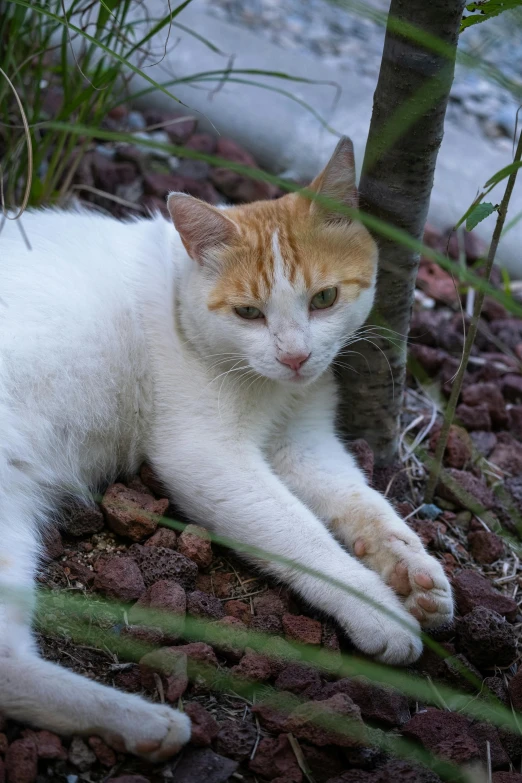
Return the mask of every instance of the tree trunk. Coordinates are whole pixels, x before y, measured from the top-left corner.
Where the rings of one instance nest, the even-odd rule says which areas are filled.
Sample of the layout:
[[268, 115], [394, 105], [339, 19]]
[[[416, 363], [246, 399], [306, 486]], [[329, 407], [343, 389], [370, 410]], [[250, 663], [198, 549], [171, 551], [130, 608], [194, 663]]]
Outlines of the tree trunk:
[[[391, 0], [391, 4], [378, 83], [375, 93], [372, 117], [360, 184], [361, 210], [404, 230], [417, 239], [421, 239], [427, 214], [437, 156], [443, 134], [444, 117], [453, 76], [458, 33], [465, 0]], [[385, 464], [393, 461], [398, 445], [400, 416], [406, 371], [406, 337], [409, 328], [419, 257], [417, 253], [376, 234], [380, 252], [379, 273], [374, 311], [367, 322], [394, 330], [397, 334], [388, 333], [393, 340], [370, 337], [372, 344], [362, 339], [348, 349], [359, 353], [346, 355], [349, 366], [341, 370], [341, 401], [340, 416], [342, 429], [352, 438], [363, 437], [371, 444], [378, 463]], [[403, 34], [407, 29], [418, 31], [421, 42]], [[436, 39], [440, 42], [440, 47], [428, 45]]]

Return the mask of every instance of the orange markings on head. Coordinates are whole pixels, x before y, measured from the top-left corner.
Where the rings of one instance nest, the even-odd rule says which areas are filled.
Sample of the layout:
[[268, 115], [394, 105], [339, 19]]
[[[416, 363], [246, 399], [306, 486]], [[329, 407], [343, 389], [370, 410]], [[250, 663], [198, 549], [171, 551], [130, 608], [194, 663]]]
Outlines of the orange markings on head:
[[310, 296], [333, 285], [340, 288], [340, 298], [348, 302], [356, 298], [360, 290], [371, 286], [376, 267], [377, 252], [375, 244], [364, 227], [360, 224], [346, 220], [328, 221], [311, 212], [309, 200], [296, 194], [291, 194], [274, 201], [260, 202], [228, 209], [227, 214], [239, 228], [239, 237], [230, 246], [222, 248], [221, 271], [208, 303], [210, 310], [227, 309], [239, 306], [263, 307], [269, 297], [275, 278], [277, 260], [274, 256], [273, 239], [275, 232], [285, 277], [300, 290], [306, 291]]

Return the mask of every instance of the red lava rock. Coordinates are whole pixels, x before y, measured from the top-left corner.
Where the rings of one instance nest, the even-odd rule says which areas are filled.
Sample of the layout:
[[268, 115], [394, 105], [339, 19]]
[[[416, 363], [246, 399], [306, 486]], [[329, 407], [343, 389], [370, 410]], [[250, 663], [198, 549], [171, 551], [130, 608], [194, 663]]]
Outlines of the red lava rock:
[[296, 696], [288, 692], [279, 692], [281, 693], [272, 694], [262, 701], [255, 704], [252, 708], [252, 713], [257, 715], [262, 726], [268, 731], [276, 734], [288, 732], [287, 724], [291, 711], [299, 706], [301, 702]]
[[158, 516], [164, 516], [170, 502], [166, 499], [155, 500], [151, 495], [139, 492], [128, 488], [122, 484], [114, 484], [106, 491], [101, 504], [102, 509], [106, 517], [108, 526], [115, 532], [134, 541], [139, 541], [154, 533], [158, 524]]
[[173, 122], [167, 124], [164, 128], [170, 139], [175, 144], [185, 144], [193, 134], [197, 125], [197, 121], [189, 118], [180, 117], [176, 117]]
[[493, 588], [490, 582], [478, 573], [471, 570], [463, 570], [453, 578], [453, 585], [456, 602], [460, 614], [465, 615], [472, 611], [475, 607], [484, 607], [503, 616], [510, 621], [514, 622], [518, 613], [518, 606], [514, 600], [500, 593]]
[[119, 185], [126, 185], [134, 183], [137, 177], [137, 170], [135, 165], [130, 162], [113, 162], [97, 151], [87, 153], [90, 159], [91, 170], [95, 186], [103, 191], [116, 194]]
[[[159, 647], [165, 640], [165, 634], [161, 628], [149, 625], [144, 625], [132, 624], [122, 628], [121, 633], [121, 637], [129, 637], [135, 640], [149, 645], [152, 647]], [[169, 641], [176, 638], [169, 633], [168, 638]]]
[[484, 695], [488, 696], [488, 691], [495, 696], [504, 704], [508, 704], [508, 692], [505, 684], [503, 678], [495, 676], [487, 677], [483, 680], [484, 691]]
[[138, 665], [131, 665], [129, 668], [116, 673], [114, 677], [115, 685], [120, 689], [128, 692], [135, 693], [141, 691], [141, 676]]
[[373, 477], [374, 461], [374, 455], [372, 450], [366, 440], [360, 438], [350, 443], [349, 448], [351, 453], [354, 457], [359, 467], [365, 475], [368, 482], [371, 483]]
[[401, 463], [397, 461], [389, 465], [383, 466], [375, 466], [373, 477], [372, 487], [382, 493], [387, 492], [388, 496], [399, 502], [404, 500], [406, 495], [410, 493], [410, 491], [408, 479]]
[[269, 780], [276, 778], [281, 778], [287, 783], [302, 783], [303, 776], [287, 736], [281, 733], [277, 738], [265, 738], [260, 741], [254, 759], [249, 762], [249, 768], [253, 773]]
[[188, 594], [187, 602], [187, 611], [194, 616], [203, 617], [208, 617], [214, 619], [220, 619], [224, 617], [225, 613], [222, 603], [219, 599], [209, 594], [197, 590]]
[[[299, 738], [320, 746], [333, 744], [342, 747], [352, 747], [362, 744], [365, 734], [365, 728], [361, 718], [361, 712], [359, 708], [349, 697], [342, 693], [338, 693], [323, 701], [305, 702], [291, 712], [287, 722], [287, 730]], [[342, 729], [338, 730], [340, 720]]]
[[508, 685], [508, 693], [514, 708], [518, 711], [522, 710], [522, 668], [520, 665], [516, 674], [510, 681]]
[[273, 673], [273, 667], [270, 658], [262, 654], [252, 651], [248, 651], [241, 659], [240, 663], [231, 669], [231, 673], [235, 676], [256, 682], [264, 682], [270, 679]]
[[412, 343], [409, 347], [409, 353], [414, 360], [419, 363], [430, 377], [435, 376], [440, 370], [444, 361], [447, 357], [447, 353], [443, 350], [425, 345]]
[[189, 672], [190, 670], [190, 661], [210, 665], [214, 667], [218, 667], [218, 661], [214, 652], [211, 646], [202, 642], [194, 642], [183, 645], [169, 648], [174, 651], [186, 654], [189, 665]]
[[164, 486], [160, 480], [159, 480], [151, 466], [147, 463], [143, 463], [140, 468], [139, 476], [144, 485], [155, 495], [161, 498], [165, 498], [167, 493]]
[[[369, 749], [357, 748], [349, 748], [337, 749], [332, 746], [325, 749], [303, 743], [302, 742], [301, 747], [306, 763], [310, 770], [313, 777], [319, 783], [323, 783], [333, 777], [340, 774], [349, 767], [354, 766], [366, 768], [365, 763], [361, 757]], [[352, 764], [352, 754], [357, 757], [356, 764]]]
[[488, 321], [492, 321], [507, 318], [507, 311], [501, 303], [491, 297], [486, 296], [484, 300], [481, 313], [481, 317]]
[[284, 614], [282, 618], [283, 628], [287, 638], [306, 644], [320, 644], [322, 635], [322, 627], [320, 622], [311, 618], [304, 616], [300, 616]]
[[319, 674], [314, 668], [297, 663], [293, 663], [285, 667], [279, 674], [275, 683], [276, 688], [297, 694], [303, 693], [307, 698], [316, 698], [320, 691], [321, 687], [321, 680]]
[[482, 513], [484, 509], [492, 509], [495, 504], [495, 498], [492, 492], [483, 480], [476, 478], [473, 474], [466, 471], [450, 468], [445, 472], [444, 483], [441, 479], [437, 488], [438, 494], [443, 498], [455, 504], [460, 507], [463, 507], [463, 499], [469, 506], [472, 502]]
[[68, 577], [81, 583], [88, 586], [94, 582], [95, 572], [85, 565], [74, 560], [66, 560], [62, 565], [65, 573]]
[[248, 625], [252, 619], [251, 609], [249, 605], [243, 601], [237, 600], [230, 600], [225, 603], [224, 608], [227, 615], [234, 617]]
[[0, 733], [0, 755], [4, 755], [7, 750], [8, 746], [8, 742], [7, 737], [4, 733]]
[[480, 758], [480, 752], [476, 742], [470, 731], [470, 721], [463, 715], [429, 708], [425, 711], [415, 714], [406, 725], [402, 727], [402, 733], [407, 737], [411, 737], [417, 740], [427, 749], [434, 753], [450, 760], [457, 764], [462, 764]]
[[[184, 625], [183, 621], [186, 611], [187, 600], [185, 591], [181, 585], [171, 580], [161, 580], [150, 587], [130, 611], [128, 616], [131, 623], [144, 623], [149, 626], [154, 620], [153, 612], [147, 612], [146, 609], [155, 610], [165, 611], [165, 621], [169, 627], [165, 629], [169, 636], [177, 636], [182, 633]], [[178, 617], [174, 620], [173, 615]]]
[[156, 546], [150, 547], [134, 544], [128, 550], [129, 555], [137, 564], [142, 574], [146, 586], [149, 587], [161, 580], [165, 579], [177, 581], [187, 590], [192, 590], [198, 571], [195, 563], [180, 553], [163, 547]]
[[522, 376], [514, 373], [510, 373], [503, 376], [501, 384], [501, 390], [503, 395], [508, 402], [518, 403], [522, 403]]
[[456, 641], [458, 649], [475, 665], [480, 669], [509, 666], [516, 658], [517, 638], [513, 627], [501, 616], [495, 612], [482, 606], [477, 606], [458, 622], [456, 632]]
[[414, 517], [407, 520], [408, 526], [416, 532], [425, 546], [437, 548], [440, 540], [440, 536], [447, 530], [446, 526], [439, 522], [435, 522], [428, 519], [419, 519]]
[[466, 257], [467, 263], [473, 263], [486, 255], [488, 249], [484, 242], [473, 232], [465, 232], [461, 235], [457, 235], [457, 232], [449, 230], [443, 240], [443, 244], [440, 249], [445, 253], [446, 247], [449, 256], [455, 260], [459, 260], [462, 250]]
[[180, 535], [178, 543], [178, 550], [183, 554], [195, 562], [201, 568], [205, 568], [210, 565], [213, 557], [209, 533], [203, 528], [196, 525], [188, 525]]
[[271, 199], [275, 197], [278, 193], [278, 189], [274, 186], [267, 182], [257, 181], [232, 170], [220, 167], [212, 170], [210, 176], [213, 185], [228, 198], [235, 203], [249, 203], [260, 200]]
[[26, 738], [13, 741], [8, 747], [5, 758], [5, 770], [8, 783], [33, 783], [36, 779], [38, 770], [37, 765], [38, 760], [36, 744], [32, 738]]
[[418, 270], [416, 282], [417, 287], [419, 288], [430, 297], [440, 302], [450, 304], [458, 301], [458, 290], [450, 274], [443, 269], [436, 263], [425, 258], [421, 258]]
[[269, 591], [253, 598], [253, 603], [256, 615], [259, 616], [274, 615], [282, 617], [286, 610], [283, 602], [279, 596], [273, 591]]
[[250, 628], [261, 633], [270, 634], [280, 634], [282, 631], [282, 625], [281, 618], [276, 615], [263, 615], [251, 618]]
[[235, 577], [232, 573], [218, 572], [214, 572], [211, 576], [212, 592], [219, 598], [225, 598], [229, 597], [232, 590]]
[[88, 770], [96, 761], [96, 756], [92, 750], [87, 745], [82, 738], [75, 736], [72, 740], [69, 748], [68, 757], [69, 761], [81, 771], [84, 772]]
[[149, 172], [144, 172], [143, 181], [143, 185], [145, 193], [155, 196], [165, 201], [167, 194], [172, 191], [181, 192], [184, 188], [184, 182], [183, 178], [173, 174], [160, 172]]
[[208, 134], [204, 133], [194, 133], [185, 144], [186, 147], [206, 154], [214, 154], [216, 150], [216, 142], [215, 138]]
[[453, 687], [462, 691], [469, 691], [475, 694], [477, 689], [468, 679], [469, 676], [474, 677], [477, 682], [481, 682], [482, 678], [481, 672], [462, 654], [461, 653], [445, 658], [441, 663], [441, 678]]
[[157, 688], [155, 674], [161, 675], [164, 684], [165, 698], [171, 703], [176, 703], [183, 694], [188, 686], [187, 661], [187, 656], [176, 648], [169, 647], [159, 649], [147, 654], [141, 658], [139, 665], [143, 687], [152, 692]]
[[197, 702], [186, 702], [184, 705], [184, 710], [191, 720], [192, 726], [191, 739], [191, 743], [196, 746], [203, 747], [209, 746], [219, 732], [219, 726], [217, 722], [211, 714]]
[[[214, 645], [216, 650], [230, 661], [237, 663], [240, 661], [249, 642], [247, 626], [240, 620], [232, 616], [226, 616], [216, 623], [217, 628], [224, 626], [226, 630], [225, 639]], [[232, 629], [232, 634], [228, 634], [229, 629]]]
[[481, 403], [474, 406], [470, 406], [464, 403], [457, 406], [456, 411], [457, 420], [469, 431], [487, 431], [491, 430], [492, 422], [487, 403]]
[[441, 779], [429, 769], [411, 763], [400, 759], [394, 759], [392, 758], [383, 765], [371, 771], [363, 771], [358, 769], [354, 769], [344, 773], [338, 777], [329, 779], [326, 783], [394, 783], [399, 780], [402, 783], [440, 783]]
[[76, 537], [80, 537], [94, 534], [100, 532], [103, 528], [105, 523], [103, 515], [98, 506], [87, 506], [71, 504], [62, 509], [61, 524], [68, 534]]
[[115, 753], [99, 736], [92, 736], [88, 738], [88, 745], [94, 753], [98, 761], [104, 766], [111, 768], [116, 764], [117, 758]]
[[503, 540], [495, 534], [483, 529], [482, 530], [472, 531], [468, 534], [468, 541], [471, 553], [475, 560], [480, 563], [487, 564], [492, 563], [501, 558], [505, 552], [505, 546]]
[[491, 763], [492, 769], [504, 768], [510, 765], [510, 760], [503, 747], [500, 740], [498, 730], [493, 726], [484, 722], [477, 722], [472, 724], [470, 731], [479, 748], [484, 765], [487, 765], [487, 744], [489, 741]]
[[36, 744], [37, 752], [39, 758], [48, 759], [61, 759], [63, 760], [67, 758], [67, 753], [60, 738], [55, 734], [46, 730], [42, 730], [33, 733], [33, 737]]
[[64, 547], [60, 533], [55, 526], [51, 526], [45, 530], [44, 535], [45, 555], [46, 559], [53, 560], [57, 559], [64, 554]]
[[231, 721], [226, 721], [221, 724], [216, 742], [216, 750], [233, 759], [240, 762], [249, 757], [251, 753], [256, 740], [257, 733], [256, 726], [251, 723]]
[[175, 783], [226, 783], [239, 766], [236, 761], [222, 756], [207, 748], [188, 748], [182, 755], [180, 760], [176, 763], [174, 777]]
[[145, 591], [145, 584], [139, 568], [131, 558], [115, 556], [106, 560], [95, 576], [94, 585], [95, 589], [110, 598], [126, 601], [134, 601], [140, 598]]
[[[506, 318], [495, 320], [490, 323], [490, 328], [494, 335], [497, 337], [512, 350], [515, 350], [517, 344], [521, 342], [522, 338], [522, 320], [515, 317]], [[496, 347], [492, 350], [498, 350]]]
[[176, 532], [170, 529], [163, 527], [161, 527], [149, 538], [144, 542], [144, 546], [149, 547], [156, 546], [174, 550], [177, 550], [177, 542], [178, 538]]
[[210, 204], [217, 205], [221, 203], [222, 199], [217, 191], [209, 181], [205, 181], [197, 180], [187, 176], [182, 177], [183, 183], [182, 190], [185, 192]]
[[473, 407], [486, 404], [493, 424], [498, 427], [505, 427], [508, 422], [508, 416], [502, 394], [500, 390], [496, 384], [492, 382], [478, 383], [469, 385], [462, 391], [462, 400], [464, 404]]
[[515, 476], [522, 474], [522, 445], [507, 432], [503, 432], [498, 434], [496, 446], [489, 457], [490, 461], [508, 473]]
[[498, 771], [493, 773], [492, 778], [492, 783], [522, 783], [522, 774], [515, 772], [502, 771]]
[[327, 699], [339, 693], [345, 694], [360, 708], [362, 718], [391, 726], [400, 726], [409, 720], [410, 712], [407, 698], [393, 688], [376, 684], [361, 675], [351, 678], [345, 678], [325, 685], [322, 689], [320, 699]]
[[[449, 467], [461, 469], [471, 461], [472, 453], [472, 443], [470, 437], [466, 431], [456, 425], [452, 425], [448, 434], [448, 439], [444, 454], [444, 458], [445, 462]], [[434, 432], [430, 440], [430, 448], [435, 452], [440, 436], [440, 429]]]

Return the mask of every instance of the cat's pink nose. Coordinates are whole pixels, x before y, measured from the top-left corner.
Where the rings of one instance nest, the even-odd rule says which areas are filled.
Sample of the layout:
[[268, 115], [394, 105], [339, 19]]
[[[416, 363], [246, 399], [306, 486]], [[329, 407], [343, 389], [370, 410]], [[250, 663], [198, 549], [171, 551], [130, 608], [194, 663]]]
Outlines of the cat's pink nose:
[[294, 371], [297, 372], [306, 361], [307, 361], [311, 354], [300, 354], [294, 355], [290, 354], [279, 357], [279, 361], [283, 364], [289, 367]]

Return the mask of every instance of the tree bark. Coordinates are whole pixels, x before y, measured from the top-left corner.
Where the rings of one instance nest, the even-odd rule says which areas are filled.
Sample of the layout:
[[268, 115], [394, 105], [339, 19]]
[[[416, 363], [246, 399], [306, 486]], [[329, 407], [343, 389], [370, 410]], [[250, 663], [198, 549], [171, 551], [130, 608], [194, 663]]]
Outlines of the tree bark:
[[[417, 239], [422, 238], [429, 202], [437, 156], [443, 134], [444, 118], [453, 77], [459, 26], [466, 0], [391, 0], [390, 13], [360, 184], [361, 210], [404, 230]], [[340, 421], [342, 429], [352, 438], [364, 437], [373, 448], [377, 463], [386, 464], [393, 460], [397, 451], [406, 368], [406, 338], [409, 328], [419, 258], [418, 254], [390, 240], [375, 234], [379, 247], [379, 271], [374, 309], [368, 322], [393, 330], [397, 334], [387, 333], [393, 340], [371, 337], [372, 343], [362, 340], [346, 349], [358, 353], [346, 355], [349, 366], [341, 369], [341, 394]], [[420, 41], [404, 34], [410, 28], [425, 34], [426, 38]], [[436, 38], [441, 47], [429, 45]]]

